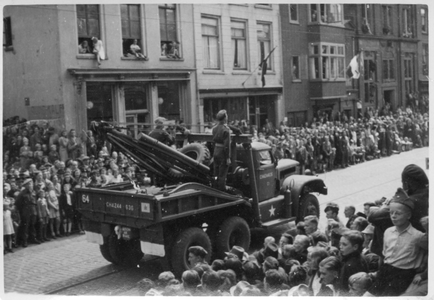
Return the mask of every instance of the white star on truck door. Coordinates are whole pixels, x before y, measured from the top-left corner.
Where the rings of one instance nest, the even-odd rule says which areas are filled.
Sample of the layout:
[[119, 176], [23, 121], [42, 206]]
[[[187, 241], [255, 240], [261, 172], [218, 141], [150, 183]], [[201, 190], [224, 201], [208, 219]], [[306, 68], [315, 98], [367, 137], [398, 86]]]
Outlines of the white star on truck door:
[[274, 205], [272, 205], [269, 211], [270, 213], [270, 217], [275, 215], [275, 208], [272, 206]]

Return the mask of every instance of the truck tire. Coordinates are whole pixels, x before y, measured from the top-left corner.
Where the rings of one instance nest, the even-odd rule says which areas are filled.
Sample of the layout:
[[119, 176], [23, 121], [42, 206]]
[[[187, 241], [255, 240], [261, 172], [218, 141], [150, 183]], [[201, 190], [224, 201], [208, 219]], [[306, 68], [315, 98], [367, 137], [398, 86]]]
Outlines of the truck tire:
[[114, 261], [110, 254], [110, 252], [108, 242], [108, 238], [106, 237], [103, 238], [104, 244], [102, 245], [100, 245], [100, 251], [104, 259], [111, 263], [114, 263]]
[[218, 258], [222, 259], [225, 255], [225, 252], [229, 252], [231, 248], [235, 245], [243, 247], [245, 251], [248, 251], [250, 244], [250, 229], [246, 221], [242, 218], [237, 216], [233, 216], [225, 220], [221, 225], [215, 239], [216, 254]]
[[[205, 165], [209, 165], [210, 159], [210, 153], [209, 149], [205, 146], [199, 143], [191, 143], [180, 149], [179, 151], [187, 156], [200, 163]], [[170, 168], [169, 171], [170, 175], [174, 176], [179, 178], [184, 177], [184, 174], [178, 170], [174, 168]]]
[[140, 242], [138, 239], [129, 241], [126, 241], [122, 239], [118, 239], [115, 234], [111, 234], [108, 238], [108, 243], [109, 253], [113, 263], [117, 265], [130, 266], [134, 266], [138, 264], [144, 255], [141, 251], [140, 246]]
[[210, 261], [212, 250], [211, 242], [207, 234], [200, 228], [195, 227], [191, 227], [181, 232], [176, 238], [173, 245], [171, 252], [171, 263], [174, 274], [178, 277], [180, 277], [184, 271], [190, 269], [190, 266], [188, 260], [188, 248], [192, 246], [201, 246], [209, 253], [206, 257], [206, 261]]
[[319, 203], [317, 197], [312, 194], [306, 194], [302, 196], [300, 201], [301, 205], [301, 209], [296, 222], [303, 221], [304, 217], [308, 215], [316, 215], [319, 219], [320, 212], [319, 207]]

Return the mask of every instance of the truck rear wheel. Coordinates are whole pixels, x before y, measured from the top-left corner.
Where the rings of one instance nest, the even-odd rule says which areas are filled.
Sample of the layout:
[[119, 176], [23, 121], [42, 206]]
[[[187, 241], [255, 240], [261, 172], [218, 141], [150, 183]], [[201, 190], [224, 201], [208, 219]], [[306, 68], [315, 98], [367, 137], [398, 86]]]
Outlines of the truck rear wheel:
[[104, 243], [103, 245], [100, 245], [100, 251], [103, 257], [109, 262], [114, 263], [114, 261], [110, 254], [110, 252], [108, 242], [108, 237], [104, 237], [103, 239]]
[[319, 203], [317, 197], [311, 194], [306, 194], [301, 197], [300, 203], [302, 203], [301, 209], [298, 218], [297, 217], [297, 222], [298, 222], [303, 220], [305, 216], [310, 215], [314, 215], [318, 217], [319, 219], [320, 212], [319, 207]]
[[126, 241], [122, 239], [118, 239], [116, 235], [113, 234], [108, 237], [108, 243], [109, 253], [113, 263], [119, 265], [130, 266], [134, 266], [138, 264], [143, 257], [144, 254], [141, 252], [140, 245], [140, 240], [137, 239], [135, 240]]
[[222, 258], [225, 256], [225, 252], [229, 252], [231, 248], [235, 245], [243, 247], [246, 252], [249, 248], [250, 244], [250, 229], [247, 223], [244, 219], [240, 217], [235, 216], [227, 219], [222, 223], [216, 236], [215, 242], [216, 246], [216, 252], [217, 258]]
[[209, 263], [212, 252], [211, 242], [208, 236], [202, 229], [195, 227], [191, 227], [181, 232], [176, 238], [173, 245], [171, 253], [171, 264], [175, 275], [180, 277], [184, 271], [190, 269], [190, 266], [188, 260], [188, 248], [192, 246], [200, 246], [204, 248], [208, 253], [206, 259]]

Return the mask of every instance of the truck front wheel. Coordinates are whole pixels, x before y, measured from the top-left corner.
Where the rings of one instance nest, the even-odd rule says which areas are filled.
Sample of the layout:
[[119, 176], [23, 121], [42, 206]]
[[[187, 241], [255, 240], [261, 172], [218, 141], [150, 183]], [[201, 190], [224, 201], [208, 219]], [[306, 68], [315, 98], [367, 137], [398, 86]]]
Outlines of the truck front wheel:
[[297, 222], [302, 221], [303, 221], [304, 217], [308, 215], [314, 215], [318, 217], [319, 219], [320, 212], [319, 207], [319, 203], [317, 197], [311, 194], [306, 194], [301, 197], [300, 203], [302, 204], [300, 212], [297, 219]]
[[202, 229], [195, 227], [191, 227], [181, 232], [176, 238], [173, 245], [171, 253], [171, 264], [175, 275], [180, 277], [184, 271], [191, 268], [188, 259], [188, 248], [192, 246], [200, 246], [204, 248], [208, 253], [205, 259], [209, 262], [212, 253], [212, 249], [211, 242], [208, 236]]
[[216, 252], [217, 258], [221, 258], [221, 259], [225, 256], [225, 252], [229, 252], [231, 248], [235, 245], [243, 247], [245, 251], [248, 251], [250, 244], [250, 229], [247, 223], [244, 219], [240, 217], [235, 216], [227, 219], [222, 223], [216, 236]]

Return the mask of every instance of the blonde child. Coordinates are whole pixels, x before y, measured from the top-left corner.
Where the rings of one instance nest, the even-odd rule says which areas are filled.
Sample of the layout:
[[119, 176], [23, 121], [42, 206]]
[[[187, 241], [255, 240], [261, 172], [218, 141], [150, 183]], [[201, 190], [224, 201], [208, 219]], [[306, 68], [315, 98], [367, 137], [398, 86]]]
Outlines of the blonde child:
[[47, 185], [47, 202], [49, 210], [49, 226], [52, 239], [56, 239], [56, 237], [60, 237], [60, 215], [59, 202], [55, 188], [53, 182], [49, 182]]
[[38, 238], [41, 242], [48, 241], [51, 239], [48, 239], [46, 234], [47, 230], [46, 231], [49, 218], [49, 211], [47, 203], [46, 194], [44, 190], [40, 190], [38, 193], [37, 207], [37, 211], [39, 220], [39, 236]]

